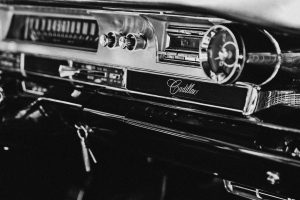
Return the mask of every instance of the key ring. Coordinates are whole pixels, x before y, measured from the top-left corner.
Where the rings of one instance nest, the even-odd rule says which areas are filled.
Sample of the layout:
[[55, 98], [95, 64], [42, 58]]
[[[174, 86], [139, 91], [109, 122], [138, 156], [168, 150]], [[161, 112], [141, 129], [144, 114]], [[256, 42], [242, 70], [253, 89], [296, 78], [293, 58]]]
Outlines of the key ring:
[[82, 140], [85, 140], [88, 136], [88, 130], [82, 125], [79, 126], [75, 124], [75, 128], [77, 129], [77, 133], [78, 137]]

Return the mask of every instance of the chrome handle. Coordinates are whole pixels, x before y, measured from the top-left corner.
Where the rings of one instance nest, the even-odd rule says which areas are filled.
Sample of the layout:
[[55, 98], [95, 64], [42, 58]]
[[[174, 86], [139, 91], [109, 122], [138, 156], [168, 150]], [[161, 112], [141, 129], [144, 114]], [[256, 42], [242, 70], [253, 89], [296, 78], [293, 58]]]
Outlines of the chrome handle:
[[60, 77], [71, 77], [75, 75], [76, 74], [80, 73], [80, 70], [78, 69], [74, 69], [73, 67], [62, 65], [60, 65], [59, 68], [59, 73]]

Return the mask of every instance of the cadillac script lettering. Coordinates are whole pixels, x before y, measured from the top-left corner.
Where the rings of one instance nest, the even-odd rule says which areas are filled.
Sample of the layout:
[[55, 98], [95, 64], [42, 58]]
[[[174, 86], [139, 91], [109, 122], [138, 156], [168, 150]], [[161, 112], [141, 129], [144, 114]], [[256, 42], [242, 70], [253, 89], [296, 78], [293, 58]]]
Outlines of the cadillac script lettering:
[[187, 84], [183, 86], [182, 85], [182, 80], [178, 80], [170, 79], [167, 81], [167, 85], [169, 88], [169, 93], [172, 95], [174, 95], [178, 93], [181, 93], [195, 95], [200, 91], [195, 89], [194, 88], [195, 84], [191, 83], [192, 84]]

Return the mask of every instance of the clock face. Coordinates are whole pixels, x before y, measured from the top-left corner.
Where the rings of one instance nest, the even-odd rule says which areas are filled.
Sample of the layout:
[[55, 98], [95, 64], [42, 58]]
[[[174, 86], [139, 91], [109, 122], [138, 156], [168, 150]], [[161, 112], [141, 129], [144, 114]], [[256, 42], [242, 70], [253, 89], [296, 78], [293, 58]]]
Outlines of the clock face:
[[200, 45], [200, 57], [207, 58], [200, 61], [204, 71], [208, 77], [214, 81], [214, 82], [223, 83], [227, 82], [233, 75], [237, 69], [241, 67], [239, 63], [239, 48], [235, 37], [233, 33], [226, 27], [221, 25], [217, 25], [208, 30], [208, 31], [205, 35]]

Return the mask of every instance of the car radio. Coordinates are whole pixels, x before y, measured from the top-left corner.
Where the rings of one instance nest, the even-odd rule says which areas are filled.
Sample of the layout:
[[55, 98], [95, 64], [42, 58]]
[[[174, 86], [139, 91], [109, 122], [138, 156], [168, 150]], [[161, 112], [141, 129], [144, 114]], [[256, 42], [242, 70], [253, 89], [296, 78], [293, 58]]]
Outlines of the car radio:
[[172, 63], [192, 65], [199, 66], [199, 46], [202, 39], [205, 33], [209, 27], [204, 25], [203, 27], [187, 27], [169, 26], [166, 30], [167, 37], [164, 51], [158, 52], [159, 56], [159, 61], [163, 62]]

